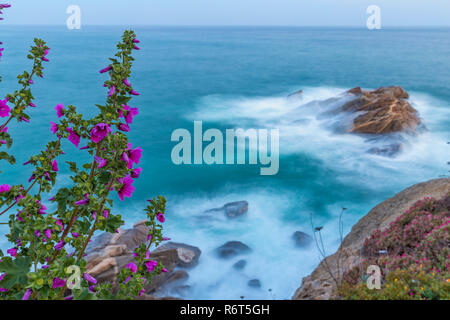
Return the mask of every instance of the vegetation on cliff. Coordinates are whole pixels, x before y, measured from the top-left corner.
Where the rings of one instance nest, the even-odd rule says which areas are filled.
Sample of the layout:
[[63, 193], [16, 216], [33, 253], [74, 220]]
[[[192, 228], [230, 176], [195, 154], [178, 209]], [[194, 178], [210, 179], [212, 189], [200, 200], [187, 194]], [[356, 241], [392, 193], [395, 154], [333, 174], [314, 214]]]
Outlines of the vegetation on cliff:
[[[365, 240], [361, 251], [362, 259], [361, 263], [345, 273], [343, 278], [343, 282], [338, 291], [338, 296], [343, 299], [417, 299], [421, 300], [438, 299], [450, 299], [450, 193], [440, 200], [428, 197], [418, 201], [388, 226], [384, 231], [376, 230]], [[379, 266], [382, 274], [380, 289], [369, 289], [366, 283], [368, 275], [363, 275], [370, 265]]]

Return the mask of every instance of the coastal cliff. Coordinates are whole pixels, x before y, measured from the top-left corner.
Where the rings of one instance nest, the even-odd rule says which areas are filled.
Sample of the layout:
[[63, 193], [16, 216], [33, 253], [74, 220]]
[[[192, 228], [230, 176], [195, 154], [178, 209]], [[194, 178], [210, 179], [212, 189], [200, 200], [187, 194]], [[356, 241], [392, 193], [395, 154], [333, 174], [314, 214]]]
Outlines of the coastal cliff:
[[292, 299], [297, 300], [307, 300], [311, 299], [322, 300], [333, 299], [337, 298], [335, 291], [336, 287], [333, 277], [338, 277], [338, 270], [337, 265], [338, 257], [340, 257], [340, 263], [344, 272], [351, 270], [361, 262], [361, 249], [365, 240], [376, 230], [383, 231], [396, 219], [416, 202], [426, 197], [431, 197], [436, 199], [440, 199], [446, 196], [450, 193], [450, 178], [441, 178], [432, 180], [414, 185], [400, 192], [376, 206], [366, 215], [359, 220], [353, 227], [351, 231], [344, 239], [337, 252], [325, 258], [313, 272], [308, 276], [302, 279], [301, 285], [296, 291]]

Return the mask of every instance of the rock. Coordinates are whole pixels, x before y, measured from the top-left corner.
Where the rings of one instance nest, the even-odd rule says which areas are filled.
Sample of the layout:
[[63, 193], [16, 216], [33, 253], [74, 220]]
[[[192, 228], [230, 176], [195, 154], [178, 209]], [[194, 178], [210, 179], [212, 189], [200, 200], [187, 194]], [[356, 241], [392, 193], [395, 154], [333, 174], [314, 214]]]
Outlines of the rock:
[[292, 238], [294, 241], [296, 246], [301, 248], [304, 247], [308, 246], [311, 244], [312, 240], [311, 236], [305, 233], [300, 231], [296, 231], [292, 236]]
[[288, 98], [296, 96], [298, 97], [302, 97], [303, 93], [303, 90], [299, 90], [295, 92], [288, 95]]
[[245, 260], [240, 260], [234, 264], [233, 267], [236, 270], [243, 270], [245, 267], [247, 263], [247, 261]]
[[248, 286], [252, 288], [259, 288], [261, 287], [261, 283], [259, 279], [252, 279], [247, 282]]
[[349, 132], [372, 134], [384, 134], [396, 132], [406, 132], [404, 131], [414, 132], [421, 121], [415, 109], [408, 102], [409, 95], [402, 87], [384, 87], [371, 91], [365, 91], [360, 88], [355, 88], [348, 91], [349, 94], [356, 95], [356, 98], [347, 103], [342, 106], [342, 110], [348, 112], [359, 113], [353, 121], [353, 125]]
[[217, 254], [218, 253], [219, 257], [228, 259], [236, 256], [250, 252], [251, 250], [248, 246], [243, 243], [239, 241], [231, 241], [226, 243], [220, 247], [216, 249]]
[[248, 202], [246, 201], [237, 201], [235, 202], [228, 203], [223, 206], [224, 207], [212, 209], [205, 211], [205, 213], [219, 212], [223, 212], [228, 218], [235, 218], [244, 215], [248, 210]]
[[191, 268], [197, 265], [201, 254], [201, 250], [199, 248], [181, 243], [169, 242], [157, 248], [155, 251], [156, 252], [163, 250], [172, 249], [176, 249], [178, 254], [178, 261], [177, 266], [187, 268]]
[[301, 286], [294, 294], [293, 299], [327, 299], [334, 298], [333, 291], [335, 288], [335, 284], [327, 270], [328, 268], [336, 279], [337, 273], [337, 259], [340, 254], [341, 258], [341, 265], [344, 272], [356, 266], [360, 263], [360, 250], [363, 244], [364, 240], [370, 236], [374, 230], [378, 229], [382, 231], [388, 227], [390, 223], [403, 213], [413, 204], [417, 201], [427, 197], [432, 197], [440, 200], [450, 192], [450, 178], [432, 180], [414, 185], [400, 192], [391, 198], [386, 200], [373, 208], [370, 212], [359, 220], [353, 227], [350, 233], [346, 236], [337, 252], [330, 256], [326, 257], [326, 262], [322, 261], [316, 269], [308, 276], [303, 278]]
[[394, 143], [394, 144], [387, 145], [382, 147], [375, 147], [368, 150], [369, 153], [382, 156], [386, 156], [391, 157], [396, 155], [401, 152], [402, 148], [402, 144], [398, 143]]
[[[124, 230], [120, 229], [118, 233], [112, 234], [108, 233], [104, 233], [95, 238], [88, 246], [86, 252], [87, 272], [94, 277], [100, 282], [109, 282], [113, 284], [113, 293], [117, 288], [116, 278], [122, 268], [134, 259], [132, 252], [136, 246], [147, 242], [147, 237], [149, 230], [145, 225], [145, 221], [141, 221], [134, 225], [132, 229]], [[178, 267], [192, 267], [197, 264], [201, 252], [198, 248], [184, 244], [169, 242], [150, 253], [150, 258], [159, 262], [169, 271], [153, 277], [151, 282], [145, 286], [146, 293], [150, 293], [155, 292], [164, 286], [187, 279], [188, 275], [186, 271], [182, 270], [174, 270]]]

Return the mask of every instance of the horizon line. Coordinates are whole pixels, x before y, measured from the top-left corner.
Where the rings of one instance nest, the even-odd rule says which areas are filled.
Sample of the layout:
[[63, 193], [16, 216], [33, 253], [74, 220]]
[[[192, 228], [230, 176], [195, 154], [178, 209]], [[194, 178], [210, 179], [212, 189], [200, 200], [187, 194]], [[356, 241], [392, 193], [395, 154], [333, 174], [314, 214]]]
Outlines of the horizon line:
[[[189, 24], [185, 25], [155, 24], [84, 24], [81, 26], [92, 27], [122, 27], [126, 26], [137, 27], [203, 27], [207, 28], [222, 27], [220, 28], [229, 27], [231, 28], [236, 27], [266, 27], [283, 28], [287, 27], [310, 28], [358, 28], [367, 29], [366, 25], [258, 25], [260, 24], [252, 25], [199, 25]], [[388, 28], [450, 28], [450, 24], [448, 25], [386, 25], [382, 26], [381, 30]], [[7, 26], [34, 27], [38, 26], [49, 27], [66, 27], [66, 24], [21, 24], [5, 23], [2, 25]]]

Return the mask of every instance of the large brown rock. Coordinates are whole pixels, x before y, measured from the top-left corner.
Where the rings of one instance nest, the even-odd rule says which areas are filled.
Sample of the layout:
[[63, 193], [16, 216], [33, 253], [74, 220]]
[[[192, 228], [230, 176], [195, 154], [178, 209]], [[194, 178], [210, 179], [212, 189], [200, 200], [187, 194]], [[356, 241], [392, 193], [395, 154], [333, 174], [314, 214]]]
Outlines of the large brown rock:
[[417, 184], [404, 190], [373, 208], [367, 215], [360, 219], [358, 223], [354, 225], [350, 233], [346, 236], [337, 252], [330, 256], [326, 257], [312, 273], [308, 276], [303, 278], [301, 286], [294, 294], [293, 299], [330, 299], [335, 298], [333, 292], [336, 286], [330, 272], [334, 278], [338, 278], [338, 271], [337, 266], [338, 256], [341, 265], [340, 274], [352, 268], [360, 263], [360, 250], [365, 239], [369, 237], [376, 229], [383, 231], [393, 221], [413, 204], [417, 201], [426, 197], [442, 198], [450, 192], [450, 178], [443, 178]]
[[350, 130], [351, 132], [373, 134], [384, 134], [388, 133], [409, 131], [413, 132], [421, 122], [417, 112], [408, 102], [409, 95], [403, 88], [396, 86], [384, 87], [371, 91], [367, 91], [363, 90], [359, 87], [349, 90], [347, 94], [356, 96], [356, 98], [345, 104], [341, 109], [348, 112], [357, 112], [359, 115], [354, 119], [353, 126]]

